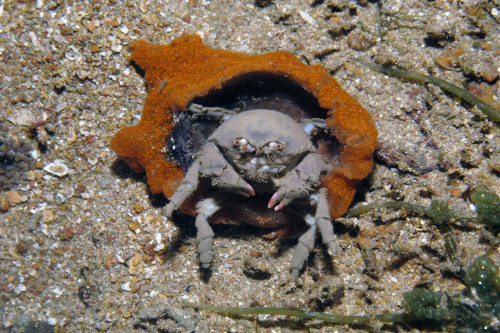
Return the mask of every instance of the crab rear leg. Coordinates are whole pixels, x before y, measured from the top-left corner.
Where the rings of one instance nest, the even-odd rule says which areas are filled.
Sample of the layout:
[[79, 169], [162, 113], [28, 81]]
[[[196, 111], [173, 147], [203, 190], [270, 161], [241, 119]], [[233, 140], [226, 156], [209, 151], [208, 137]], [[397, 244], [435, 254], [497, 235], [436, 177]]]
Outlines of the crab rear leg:
[[187, 110], [191, 112], [195, 117], [204, 117], [222, 122], [232, 117], [238, 113], [232, 110], [228, 110], [223, 108], [217, 107], [207, 107], [199, 104], [191, 103], [187, 106]]
[[311, 250], [314, 246], [317, 228], [319, 229], [322, 237], [323, 243], [328, 247], [330, 254], [334, 256], [340, 253], [341, 249], [333, 232], [333, 228], [329, 212], [329, 207], [326, 195], [326, 188], [321, 188], [316, 194], [312, 196], [313, 201], [316, 205], [316, 212], [313, 219], [310, 215], [305, 217], [306, 222], [311, 226], [309, 230], [299, 238], [298, 242], [292, 261], [292, 270], [291, 279], [293, 280], [298, 277], [299, 273], [308, 257]]

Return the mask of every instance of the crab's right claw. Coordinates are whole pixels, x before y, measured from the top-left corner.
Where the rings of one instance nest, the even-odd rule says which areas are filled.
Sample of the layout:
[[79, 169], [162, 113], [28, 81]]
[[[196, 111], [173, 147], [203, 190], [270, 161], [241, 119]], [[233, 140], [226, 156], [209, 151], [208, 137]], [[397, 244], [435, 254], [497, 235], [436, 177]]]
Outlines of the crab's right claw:
[[204, 148], [200, 158], [201, 173], [202, 177], [212, 180], [211, 181], [212, 186], [222, 189], [229, 192], [237, 192], [242, 195], [247, 196], [252, 196], [256, 194], [252, 186], [245, 181], [226, 160], [215, 144], [211, 143]]
[[255, 194], [255, 191], [252, 186], [247, 183], [245, 187], [245, 191], [242, 192], [242, 196], [243, 195], [247, 197], [256, 195]]
[[229, 192], [236, 192], [247, 197], [255, 195], [255, 191], [252, 186], [245, 181], [233, 168], [228, 166], [226, 167], [220, 167], [221, 170], [216, 173], [211, 170], [204, 170], [206, 176], [208, 173], [208, 178], [212, 178], [211, 179], [212, 186], [225, 190]]

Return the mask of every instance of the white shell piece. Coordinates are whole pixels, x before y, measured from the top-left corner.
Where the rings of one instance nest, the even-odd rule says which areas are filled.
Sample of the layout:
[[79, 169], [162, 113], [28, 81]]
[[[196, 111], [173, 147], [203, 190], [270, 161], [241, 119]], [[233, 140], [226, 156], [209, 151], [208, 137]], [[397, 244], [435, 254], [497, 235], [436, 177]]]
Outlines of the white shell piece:
[[310, 14], [303, 10], [299, 10], [299, 14], [304, 21], [313, 26], [316, 27], [318, 26], [318, 23], [316, 21]]
[[131, 291], [130, 282], [126, 282], [121, 285], [121, 289], [125, 291]]
[[68, 172], [68, 167], [60, 161], [56, 159], [51, 163], [45, 166], [43, 169], [46, 172], [59, 177], [64, 177]]
[[311, 135], [315, 129], [315, 125], [311, 123], [308, 122], [303, 125], [303, 127], [305, 132], [309, 135]]

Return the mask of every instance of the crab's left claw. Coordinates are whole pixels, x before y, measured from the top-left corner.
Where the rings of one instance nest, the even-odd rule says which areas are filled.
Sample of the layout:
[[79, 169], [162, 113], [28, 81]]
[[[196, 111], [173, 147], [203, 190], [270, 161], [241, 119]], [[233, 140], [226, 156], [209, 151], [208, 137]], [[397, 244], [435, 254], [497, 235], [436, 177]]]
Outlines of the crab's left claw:
[[311, 153], [302, 160], [295, 169], [289, 172], [281, 185], [271, 198], [268, 204], [268, 208], [277, 207], [273, 208], [277, 211], [281, 209], [295, 199], [302, 198], [314, 192], [317, 187], [320, 183], [320, 176], [324, 171], [328, 170], [330, 166], [324, 157], [316, 153]]
[[270, 200], [268, 204], [268, 208], [274, 207], [275, 212], [276, 211], [280, 210], [294, 200], [308, 195], [313, 192], [315, 187], [320, 183], [318, 182], [311, 182], [307, 180], [302, 180], [297, 172], [292, 172], [287, 176], [286, 180], [273, 195]]
[[276, 211], [280, 210], [289, 202], [286, 202], [286, 203], [282, 201], [284, 197], [284, 192], [281, 192], [281, 194], [279, 190], [275, 192], [271, 198], [268, 204], [268, 208], [272, 208], [273, 207], [279, 202], [281, 202], [274, 208], [275, 210]]

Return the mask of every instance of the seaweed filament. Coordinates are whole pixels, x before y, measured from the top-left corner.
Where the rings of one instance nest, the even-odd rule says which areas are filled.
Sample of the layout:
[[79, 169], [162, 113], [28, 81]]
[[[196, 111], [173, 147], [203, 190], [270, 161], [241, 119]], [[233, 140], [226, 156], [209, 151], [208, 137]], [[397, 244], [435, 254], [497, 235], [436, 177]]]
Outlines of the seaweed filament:
[[369, 323], [375, 319], [382, 322], [391, 322], [410, 321], [418, 319], [416, 315], [408, 313], [381, 314], [373, 316], [368, 315], [360, 316], [337, 315], [329, 313], [323, 313], [286, 308], [274, 307], [240, 307], [218, 306], [207, 304], [202, 304], [187, 302], [183, 302], [184, 305], [200, 310], [204, 310], [213, 312], [239, 316], [244, 315], [259, 315], [263, 314], [268, 315], [281, 315], [312, 320], [319, 320], [330, 323], [339, 324], [345, 324], [356, 325]]

